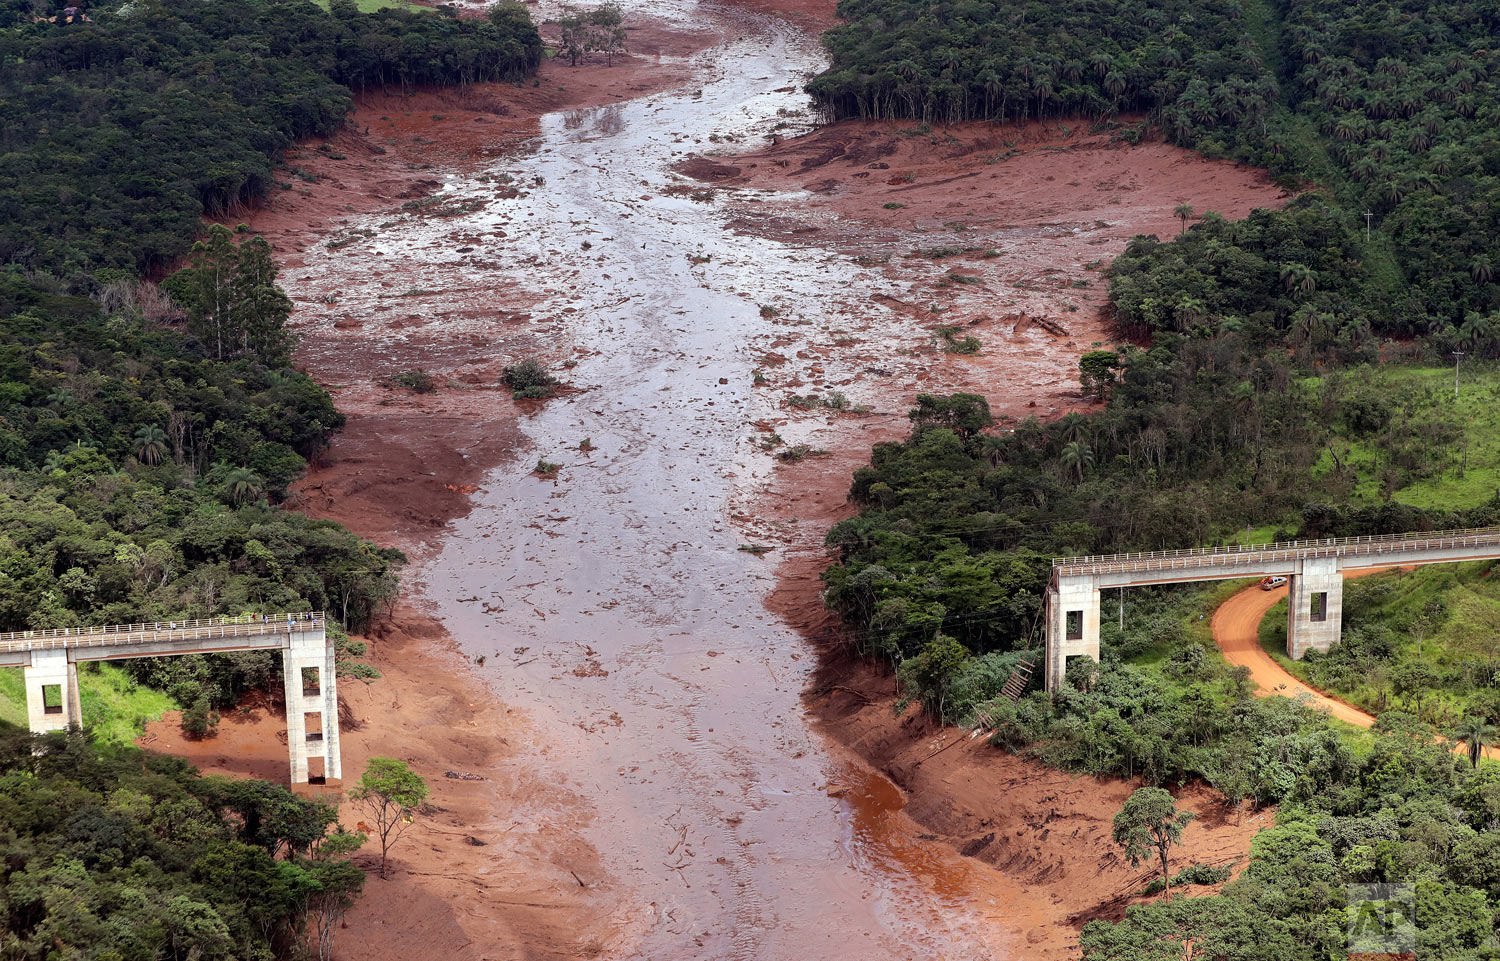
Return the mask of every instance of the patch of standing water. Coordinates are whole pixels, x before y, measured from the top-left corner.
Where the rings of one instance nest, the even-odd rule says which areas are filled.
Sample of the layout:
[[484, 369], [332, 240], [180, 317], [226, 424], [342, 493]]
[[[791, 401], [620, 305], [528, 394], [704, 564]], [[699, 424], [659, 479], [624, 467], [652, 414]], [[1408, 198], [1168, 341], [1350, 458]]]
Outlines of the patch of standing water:
[[[850, 288], [882, 289], [879, 277], [791, 246], [729, 233], [714, 205], [669, 193], [671, 166], [703, 139], [760, 136], [806, 103], [793, 92], [821, 64], [811, 39], [776, 20], [735, 21], [734, 39], [704, 55], [701, 78], [685, 89], [599, 109], [547, 116], [533, 153], [496, 167], [530, 188], [520, 196], [437, 221], [416, 219], [373, 240], [389, 258], [436, 255], [453, 231], [483, 237], [478, 255], [542, 297], [536, 315], [559, 316], [582, 358], [567, 378], [587, 391], [552, 401], [522, 424], [538, 455], [562, 466], [555, 480], [530, 476], [528, 462], [496, 470], [422, 576], [454, 635], [510, 702], [529, 708], [566, 748], [548, 757], [597, 808], [592, 839], [629, 895], [622, 924], [636, 932], [623, 957], [779, 959], [989, 958], [1010, 933], [982, 918], [997, 907], [974, 902], [976, 867], [914, 837], [898, 812], [899, 793], [838, 759], [807, 726], [799, 696], [813, 659], [802, 640], [762, 607], [771, 569], [745, 553], [728, 513], [735, 487], [751, 481], [747, 441], [762, 404], [750, 389], [758, 352], [789, 333], [759, 306], [773, 301], [806, 323], [807, 335], [848, 320]], [[439, 196], [452, 209], [493, 190], [489, 182], [454, 179]]]

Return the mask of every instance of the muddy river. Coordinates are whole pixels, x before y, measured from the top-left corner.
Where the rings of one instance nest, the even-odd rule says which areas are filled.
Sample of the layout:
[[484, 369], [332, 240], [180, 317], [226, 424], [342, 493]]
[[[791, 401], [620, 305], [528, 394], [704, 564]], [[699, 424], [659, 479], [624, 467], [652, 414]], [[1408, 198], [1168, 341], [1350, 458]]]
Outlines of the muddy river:
[[[467, 254], [529, 289], [577, 354], [564, 379], [582, 390], [551, 401], [522, 421], [533, 454], [491, 473], [419, 578], [454, 636], [505, 700], [535, 715], [544, 739], [570, 743], [549, 761], [596, 809], [590, 837], [628, 891], [618, 956], [650, 959], [974, 958], [1002, 956], [1000, 927], [985, 920], [1004, 909], [973, 897], [975, 865], [915, 836], [892, 785], [844, 758], [808, 727], [799, 698], [813, 661], [805, 642], [763, 608], [775, 563], [740, 549], [754, 537], [733, 520], [734, 507], [770, 473], [771, 457], [753, 447], [753, 422], [770, 412], [752, 383], [760, 352], [793, 337], [825, 339], [845, 321], [849, 289], [879, 290], [883, 281], [842, 260], [728, 231], [718, 202], [666, 189], [683, 181], [669, 171], [688, 151], [724, 141], [763, 144], [771, 131], [796, 132], [810, 125], [801, 84], [820, 67], [820, 53], [810, 36], [778, 20], [707, 10], [734, 39], [696, 57], [696, 79], [668, 92], [607, 107], [548, 115], [534, 144], [482, 174], [451, 178], [434, 196], [452, 209], [493, 193], [497, 181], [522, 187], [520, 196], [439, 222], [417, 220], [372, 242], [392, 256], [442, 249], [437, 235], [491, 237]], [[652, 17], [703, 17], [704, 9], [651, 5]], [[553, 478], [532, 474], [538, 458], [561, 465]], [[761, 204], [796, 204], [796, 195], [766, 194]]]

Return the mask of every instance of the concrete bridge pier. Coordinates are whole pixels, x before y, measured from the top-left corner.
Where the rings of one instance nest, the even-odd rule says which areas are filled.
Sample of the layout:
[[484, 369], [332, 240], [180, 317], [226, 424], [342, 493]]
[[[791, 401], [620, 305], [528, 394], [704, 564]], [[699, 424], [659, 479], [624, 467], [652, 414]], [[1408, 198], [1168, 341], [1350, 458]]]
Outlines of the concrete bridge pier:
[[82, 724], [76, 664], [65, 649], [30, 650], [28, 663], [23, 668], [30, 731], [38, 733], [59, 730]]
[[1341, 631], [1343, 578], [1340, 559], [1335, 556], [1301, 558], [1297, 569], [1289, 578], [1287, 653], [1293, 660], [1301, 660], [1308, 650], [1327, 651], [1338, 643]]
[[289, 644], [282, 650], [290, 771], [292, 784], [308, 783], [311, 778], [320, 776], [328, 780], [340, 780], [342, 776], [334, 647], [319, 624], [318, 629], [289, 630]]
[[1085, 654], [1097, 662], [1100, 657], [1100, 589], [1096, 579], [1089, 575], [1056, 577], [1048, 590], [1046, 610], [1046, 659], [1045, 684], [1047, 692], [1056, 692], [1062, 687], [1069, 658]]

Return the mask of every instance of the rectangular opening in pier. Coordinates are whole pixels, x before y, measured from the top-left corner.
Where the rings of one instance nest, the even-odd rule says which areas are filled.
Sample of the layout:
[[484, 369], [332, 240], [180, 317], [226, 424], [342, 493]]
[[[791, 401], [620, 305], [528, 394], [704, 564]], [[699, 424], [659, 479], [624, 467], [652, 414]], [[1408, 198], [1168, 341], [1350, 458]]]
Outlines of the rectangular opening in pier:
[[42, 698], [44, 713], [50, 715], [63, 713], [64, 709], [61, 684], [43, 684], [42, 689]]
[[316, 696], [320, 694], [320, 668], [315, 667], [301, 667], [302, 692], [304, 696]]
[[1328, 592], [1315, 592], [1311, 594], [1310, 619], [1315, 622], [1322, 622], [1327, 620], [1327, 606]]
[[324, 738], [321, 712], [304, 712], [304, 722], [307, 742], [321, 742]]
[[308, 769], [308, 782], [314, 784], [319, 784], [326, 783], [326, 760], [322, 755], [312, 756], [307, 759]]
[[1070, 640], [1081, 640], [1083, 636], [1083, 611], [1066, 611], [1065, 616], [1065, 639]]

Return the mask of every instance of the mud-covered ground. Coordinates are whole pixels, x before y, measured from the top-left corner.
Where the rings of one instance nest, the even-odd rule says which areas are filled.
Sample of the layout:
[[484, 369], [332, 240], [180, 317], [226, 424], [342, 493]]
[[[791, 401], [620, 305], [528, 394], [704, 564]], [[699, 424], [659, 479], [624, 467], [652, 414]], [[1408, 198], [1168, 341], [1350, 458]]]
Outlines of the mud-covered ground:
[[[406, 758], [434, 785], [433, 811], [413, 828], [390, 881], [375, 880], [341, 936], [340, 957], [963, 958], [1066, 956], [1081, 920], [1116, 913], [1141, 874], [1115, 862], [1106, 827], [1127, 786], [1095, 786], [969, 744], [920, 760], [952, 736], [890, 711], [889, 680], [858, 666], [835, 692], [814, 668], [830, 626], [816, 598], [823, 532], [842, 515], [849, 475], [876, 441], [900, 436], [915, 391], [980, 390], [1003, 417], [1054, 416], [1076, 404], [1076, 357], [1108, 337], [1100, 269], [1135, 233], [1175, 233], [1178, 202], [1234, 216], [1282, 198], [1260, 175], [1153, 143], [1130, 148], [1083, 124], [938, 130], [846, 123], [816, 130], [799, 86], [822, 62], [804, 26], [828, 23], [827, 4], [796, 9], [791, 24], [756, 8], [653, 5], [631, 12], [633, 56], [613, 67], [547, 65], [537, 85], [362, 97], [348, 131], [289, 156], [290, 186], [248, 221], [275, 246], [303, 340], [298, 359], [332, 390], [350, 423], [299, 489], [300, 505], [413, 555], [406, 597], [372, 644], [380, 682], [347, 685], [346, 775], [377, 753]], [[253, 707], [207, 742], [184, 743], [161, 724], [150, 734], [209, 769], [276, 777], [284, 761], [275, 711]], [[501, 369], [529, 355], [547, 362], [567, 383], [555, 400], [512, 402]], [[1259, 824], [1207, 816], [1190, 830], [1188, 856], [1227, 860]], [[419, 368], [435, 378], [434, 393], [411, 393], [392, 379]]]

